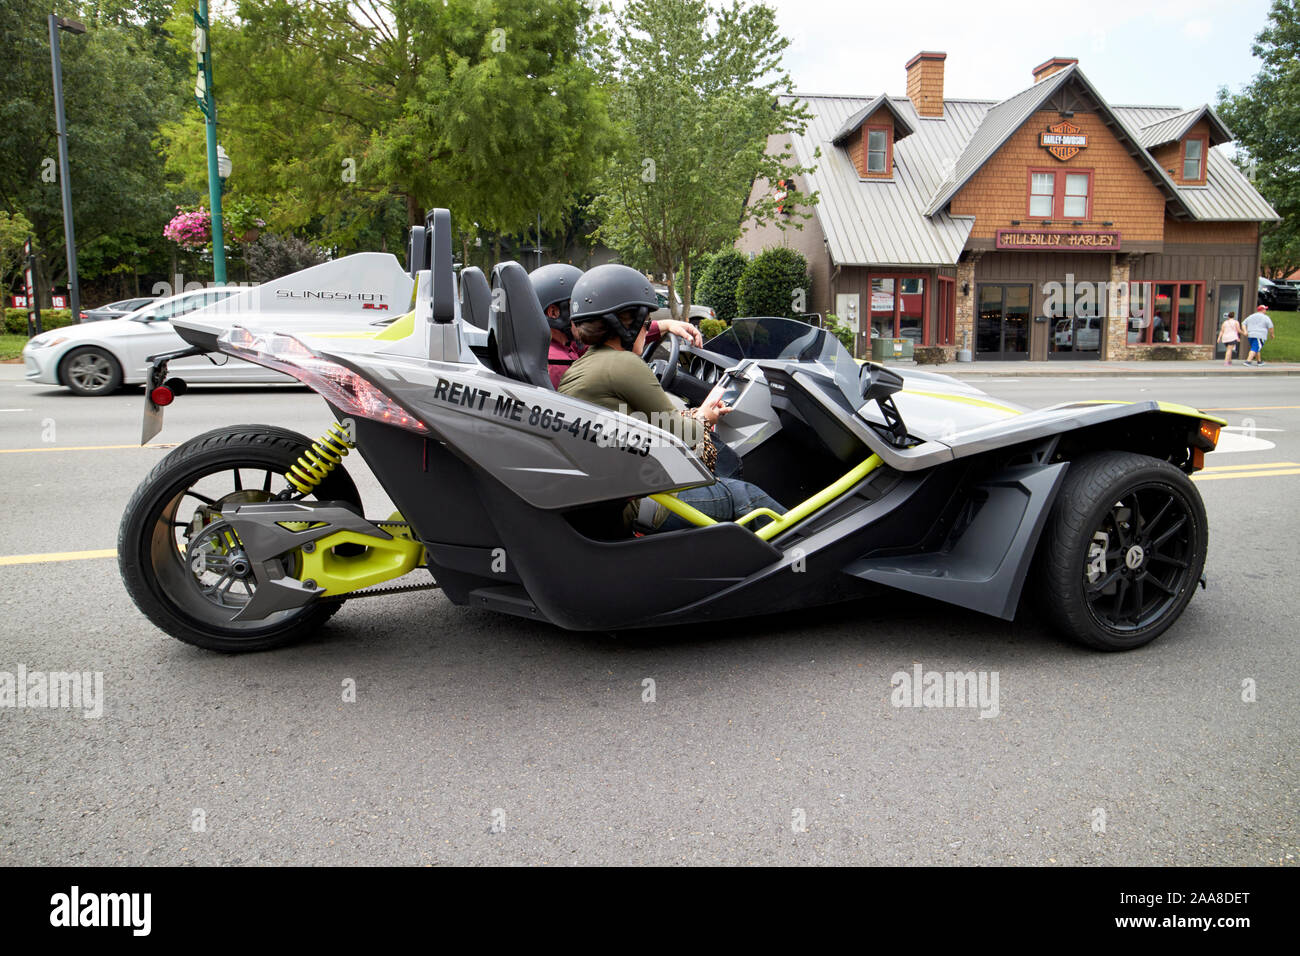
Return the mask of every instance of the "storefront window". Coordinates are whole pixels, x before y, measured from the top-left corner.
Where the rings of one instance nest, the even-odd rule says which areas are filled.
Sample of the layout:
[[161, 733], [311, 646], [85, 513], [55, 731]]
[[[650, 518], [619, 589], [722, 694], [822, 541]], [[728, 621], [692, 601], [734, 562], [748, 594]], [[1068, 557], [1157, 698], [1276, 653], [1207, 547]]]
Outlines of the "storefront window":
[[910, 339], [915, 346], [925, 342], [925, 321], [928, 297], [925, 277], [915, 276], [872, 276], [871, 281], [871, 322], [872, 336], [890, 338], [902, 337]]
[[1198, 294], [1201, 286], [1184, 284], [1180, 286], [1177, 310], [1177, 342], [1192, 343], [1197, 341]]
[[1029, 216], [1037, 218], [1050, 218], [1053, 214], [1053, 206], [1055, 190], [1055, 173], [1032, 173], [1029, 206]]
[[1128, 342], [1132, 344], [1191, 344], [1200, 342], [1199, 325], [1204, 303], [1204, 283], [1196, 282], [1135, 283], [1129, 286], [1130, 317], [1129, 321]]
[[895, 282], [894, 278], [874, 277], [871, 281], [871, 300], [870, 307], [871, 337], [894, 337], [895, 291]]

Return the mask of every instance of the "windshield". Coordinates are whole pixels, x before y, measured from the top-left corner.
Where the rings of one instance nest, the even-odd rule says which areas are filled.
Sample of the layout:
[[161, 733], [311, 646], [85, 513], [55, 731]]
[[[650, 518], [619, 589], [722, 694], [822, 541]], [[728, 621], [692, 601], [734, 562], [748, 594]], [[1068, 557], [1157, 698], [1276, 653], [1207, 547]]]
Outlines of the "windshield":
[[737, 318], [727, 330], [705, 343], [706, 350], [736, 359], [783, 360], [820, 363], [832, 371], [838, 385], [856, 408], [862, 401], [858, 382], [861, 369], [838, 338], [827, 331], [792, 318]]

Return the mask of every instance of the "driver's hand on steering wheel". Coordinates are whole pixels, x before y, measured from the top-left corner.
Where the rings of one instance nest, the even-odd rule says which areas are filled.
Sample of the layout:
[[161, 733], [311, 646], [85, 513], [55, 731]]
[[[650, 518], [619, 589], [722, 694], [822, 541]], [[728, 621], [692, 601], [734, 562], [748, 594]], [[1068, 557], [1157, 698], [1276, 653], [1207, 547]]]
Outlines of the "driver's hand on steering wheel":
[[676, 335], [693, 346], [700, 347], [703, 343], [703, 338], [698, 328], [688, 322], [668, 319], [657, 321], [661, 333]]

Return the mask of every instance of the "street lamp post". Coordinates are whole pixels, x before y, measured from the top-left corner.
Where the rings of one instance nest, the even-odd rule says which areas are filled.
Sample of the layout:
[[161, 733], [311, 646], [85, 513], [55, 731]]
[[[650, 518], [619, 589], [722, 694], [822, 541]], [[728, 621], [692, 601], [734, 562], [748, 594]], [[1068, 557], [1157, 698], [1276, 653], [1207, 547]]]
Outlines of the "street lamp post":
[[87, 28], [80, 22], [51, 14], [48, 18], [52, 65], [58, 147], [59, 173], [61, 187], [71, 315], [73, 322], [80, 321], [80, 301], [73, 215], [72, 209], [67, 138], [67, 124], [64, 108], [59, 33], [61, 29], [75, 35], [84, 34]]
[[195, 88], [195, 95], [200, 109], [205, 117], [206, 142], [210, 200], [214, 279], [217, 284], [226, 284], [226, 276], [222, 204], [222, 191], [223, 181], [216, 137], [216, 109], [213, 91], [208, 0], [199, 0], [199, 10], [194, 14], [195, 34], [193, 48], [198, 60], [198, 73]]

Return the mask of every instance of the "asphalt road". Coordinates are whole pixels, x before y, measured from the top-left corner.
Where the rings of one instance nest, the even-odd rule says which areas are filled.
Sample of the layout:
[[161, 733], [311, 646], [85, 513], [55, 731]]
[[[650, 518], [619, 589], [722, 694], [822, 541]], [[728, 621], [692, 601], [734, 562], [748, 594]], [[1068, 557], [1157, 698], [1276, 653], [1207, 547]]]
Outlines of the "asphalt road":
[[[199, 651], [159, 633], [130, 603], [111, 558], [57, 553], [111, 551], [124, 502], [164, 450], [138, 448], [141, 391], [95, 400], [22, 384], [18, 366], [0, 366], [0, 460], [8, 505], [0, 513], [0, 669], [102, 671], [103, 717], [56, 709], [0, 708], [0, 864], [505, 863], [1298, 864], [1300, 680], [1294, 583], [1300, 479], [1300, 379], [1034, 380], [980, 382], [992, 394], [1034, 406], [1074, 397], [1159, 397], [1222, 410], [1235, 429], [1200, 485], [1211, 518], [1208, 582], [1173, 630], [1144, 650], [1122, 655], [1098, 655], [1059, 641], [1028, 615], [1010, 624], [915, 599], [866, 603], [716, 627], [614, 635], [568, 633], [530, 622], [452, 607], [437, 591], [349, 603], [316, 640], [279, 652], [231, 657]], [[270, 422], [315, 434], [329, 422], [321, 402], [304, 390], [196, 388], [171, 409], [160, 442], [177, 442], [222, 423]], [[997, 672], [999, 711], [891, 707], [892, 674], [923, 670]], [[348, 460], [373, 513], [386, 513], [381, 493], [355, 457]], [[341, 699], [346, 680], [356, 681], [356, 702]], [[655, 701], [643, 701], [645, 678], [654, 680]], [[1254, 682], [1256, 700], [1243, 702], [1243, 682]]]

